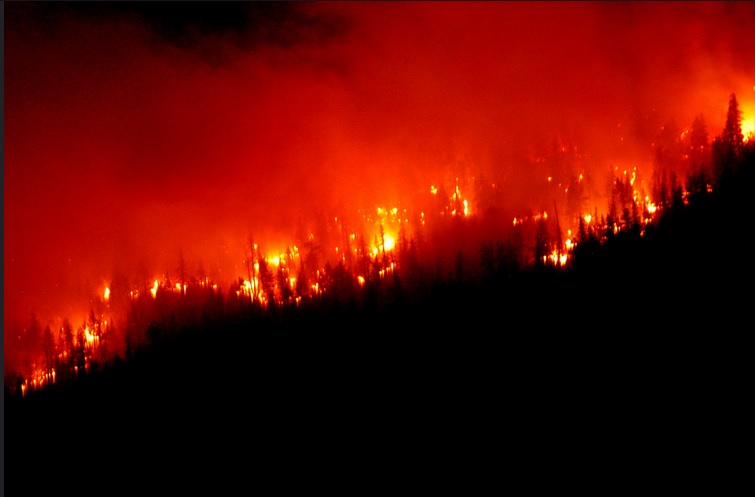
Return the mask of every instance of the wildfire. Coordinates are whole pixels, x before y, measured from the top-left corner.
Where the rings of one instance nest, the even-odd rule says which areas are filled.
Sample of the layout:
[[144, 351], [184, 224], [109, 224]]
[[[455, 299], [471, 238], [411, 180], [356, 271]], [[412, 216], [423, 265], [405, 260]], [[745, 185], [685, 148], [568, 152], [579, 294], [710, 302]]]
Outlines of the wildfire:
[[468, 200], [463, 198], [461, 192], [458, 178], [456, 178], [456, 182], [454, 194], [451, 197], [451, 202], [454, 207], [451, 212], [453, 216], [461, 216], [468, 217], [470, 213]]
[[[461, 187], [459, 183], [459, 178], [455, 178], [454, 193], [447, 197], [447, 203], [444, 207], [445, 211], [455, 217], [470, 217], [472, 213], [471, 206], [468, 199], [462, 194]], [[441, 194], [441, 191], [436, 186], [432, 185], [430, 187], [430, 192], [433, 196], [437, 196]]]
[[28, 379], [24, 380], [20, 387], [22, 396], [26, 396], [29, 391], [35, 391], [41, 389], [47, 385], [55, 384], [56, 380], [56, 372], [54, 369], [47, 371], [40, 369], [36, 369]]
[[564, 266], [568, 259], [568, 255], [566, 252], [562, 252], [558, 250], [553, 250], [551, 253], [543, 257], [543, 262], [546, 263], [550, 262], [554, 265], [559, 266]]
[[[326, 236], [317, 231], [306, 231], [306, 248], [291, 244], [284, 250], [270, 250], [271, 257], [263, 253], [260, 244], [248, 240], [243, 258], [245, 274], [232, 282], [228, 296], [234, 296], [241, 303], [267, 309], [289, 304], [299, 306], [302, 302], [337, 294], [336, 277], [339, 284], [350, 281], [357, 290], [368, 288], [371, 283], [389, 283], [401, 274], [408, 226], [414, 229], [422, 228], [440, 218], [474, 218], [475, 212], [461, 189], [466, 182], [456, 178], [453, 191], [449, 196], [443, 187], [430, 186], [435, 203], [413, 213], [402, 207], [379, 206], [359, 212], [358, 229], [354, 229], [340, 216], [330, 217]], [[568, 265], [582, 234], [576, 235], [570, 224], [581, 217], [591, 232], [604, 232], [612, 228], [616, 234], [623, 226], [607, 224], [595, 214], [583, 214], [574, 220], [566, 219], [554, 205], [554, 210], [522, 213], [513, 218], [513, 225], [525, 241], [527, 263], [538, 263], [560, 268]], [[84, 323], [75, 333], [81, 345], [81, 352], [74, 365], [71, 361], [72, 353], [59, 362], [61, 369], [38, 370], [22, 382], [23, 393], [62, 380], [73, 371], [84, 371], [104, 356], [112, 315], [108, 319], [101, 313], [83, 318]], [[190, 297], [195, 290], [219, 292], [217, 285], [205, 275], [195, 278], [181, 272], [179, 281], [166, 275], [143, 279], [130, 290], [132, 304], [150, 309], [162, 307], [151, 302], [166, 297], [167, 302]], [[640, 193], [637, 169], [617, 167], [617, 178], [634, 187], [629, 189], [628, 196], [634, 203], [643, 198], [643, 225], [651, 221], [658, 208], [649, 196]], [[336, 255], [339, 265], [337, 270], [330, 265], [331, 259], [314, 257], [308, 262], [311, 249]], [[114, 296], [107, 284], [97, 292], [109, 311]], [[576, 181], [583, 182], [584, 176], [580, 173]], [[328, 239], [329, 233], [337, 233], [336, 237]], [[555, 182], [554, 177], [547, 177], [548, 182]], [[562, 242], [561, 232], [567, 234]], [[146, 298], [147, 290], [152, 298]]]

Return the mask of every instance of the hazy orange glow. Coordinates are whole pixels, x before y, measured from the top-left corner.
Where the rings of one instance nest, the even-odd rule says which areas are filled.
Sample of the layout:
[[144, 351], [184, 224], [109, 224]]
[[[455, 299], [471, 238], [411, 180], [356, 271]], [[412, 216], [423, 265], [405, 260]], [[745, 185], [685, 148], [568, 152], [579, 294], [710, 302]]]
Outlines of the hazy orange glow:
[[745, 142], [751, 140], [755, 135], [755, 117], [750, 117], [742, 120], [742, 125], [741, 127]]

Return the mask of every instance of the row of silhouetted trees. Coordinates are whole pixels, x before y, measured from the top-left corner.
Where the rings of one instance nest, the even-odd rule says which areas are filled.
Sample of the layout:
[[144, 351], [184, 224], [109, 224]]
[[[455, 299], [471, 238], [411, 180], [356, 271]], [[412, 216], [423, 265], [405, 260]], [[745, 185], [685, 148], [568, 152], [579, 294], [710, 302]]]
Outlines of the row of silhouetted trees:
[[[124, 301], [123, 317], [103, 323], [93, 307], [86, 322], [74, 327], [66, 318], [59, 330], [44, 325], [35, 317], [13, 345], [20, 353], [10, 372], [6, 364], [6, 390], [15, 391], [32, 372], [43, 371], [49, 381], [54, 371], [56, 384], [72, 380], [115, 359], [128, 362], [139, 351], [174, 343], [189, 332], [212, 342], [225, 341], [228, 328], [253, 333], [273, 325], [309, 327], [308, 323], [336, 321], [346, 327], [344, 316], [349, 316], [355, 333], [368, 324], [402, 328], [407, 322], [395, 310], [424, 309], [430, 314], [455, 307], [478, 316], [500, 311], [501, 305], [514, 314], [538, 308], [536, 303], [558, 298], [565, 313], [575, 304], [574, 288], [593, 292], [596, 285], [612, 289], [601, 293], [604, 306], [639, 307], [645, 285], [670, 292], [675, 288], [672, 278], [703, 284], [735, 269], [731, 262], [741, 260], [747, 224], [755, 220], [752, 202], [747, 199], [754, 186], [755, 140], [741, 133], [741, 114], [735, 94], [730, 96], [725, 128], [709, 143], [704, 118], [699, 115], [683, 134], [669, 129], [657, 143], [653, 194], [660, 212], [650, 224], [651, 216], [642, 200], [635, 198], [627, 175], [615, 179], [610, 186], [610, 212], [588, 223], [581, 218], [568, 264], [558, 270], [543, 262], [545, 254], [565, 249], [557, 215], [522, 223], [496, 238], [495, 232], [472, 253], [458, 250], [450, 267], [426, 256], [424, 249], [477, 230], [474, 219], [453, 218], [430, 239], [409, 238], [401, 229], [394, 251], [369, 252], [363, 239], [355, 257], [347, 244], [348, 258], [322, 264], [322, 247], [310, 239], [302, 243], [301, 254], [288, 253], [273, 272], [258, 246], [249, 237], [246, 280], [258, 281], [265, 301], [243, 294], [243, 276], [224, 292], [203, 275], [201, 279], [189, 277], [181, 256], [180, 291], [174, 291], [171, 281], [157, 290], [154, 298], [143, 297]], [[426, 326], [443, 326], [449, 323], [433, 315]], [[499, 297], [511, 300], [493, 304], [489, 301]], [[296, 275], [296, 286], [289, 285], [288, 278]], [[682, 177], [678, 164], [688, 165]], [[610, 296], [622, 287], [615, 301]], [[698, 280], [686, 277], [698, 272]]]

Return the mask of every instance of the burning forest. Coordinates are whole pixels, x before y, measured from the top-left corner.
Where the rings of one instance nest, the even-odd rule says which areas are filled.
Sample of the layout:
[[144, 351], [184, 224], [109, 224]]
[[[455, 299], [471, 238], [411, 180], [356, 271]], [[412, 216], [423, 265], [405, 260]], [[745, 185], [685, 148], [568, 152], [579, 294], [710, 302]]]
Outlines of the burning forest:
[[405, 394], [415, 387], [437, 400], [442, 379], [449, 386], [475, 375], [475, 383], [452, 391], [473, 404], [494, 385], [500, 363], [540, 366], [534, 384], [556, 367], [571, 380], [589, 378], [588, 368], [615, 371], [640, 359], [659, 375], [655, 354], [693, 350], [720, 343], [694, 328], [729, 333], [742, 326], [748, 297], [735, 289], [752, 281], [747, 228], [755, 217], [749, 195], [755, 185], [755, 70], [750, 32], [755, 13], [752, 3], [392, 2], [219, 2], [14, 2], [5, 4], [4, 374], [6, 402], [13, 401], [14, 447], [23, 446], [24, 432], [47, 423], [52, 414], [32, 406], [48, 395], [70, 421], [105, 404], [127, 424], [141, 415], [135, 405], [158, 405], [179, 417], [192, 398], [234, 398], [252, 382], [261, 398], [290, 405], [278, 387], [314, 401], [313, 389], [331, 385], [323, 397], [338, 402], [340, 388], [379, 390], [387, 383]]

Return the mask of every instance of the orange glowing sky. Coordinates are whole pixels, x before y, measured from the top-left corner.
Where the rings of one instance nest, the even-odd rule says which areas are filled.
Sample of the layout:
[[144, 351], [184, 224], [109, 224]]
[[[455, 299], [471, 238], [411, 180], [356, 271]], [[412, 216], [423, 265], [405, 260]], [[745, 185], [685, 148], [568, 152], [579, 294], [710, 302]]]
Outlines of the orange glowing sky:
[[602, 175], [613, 164], [647, 166], [651, 160], [648, 145], [656, 127], [671, 118], [684, 127], [702, 112], [712, 138], [722, 129], [729, 95], [736, 92], [744, 112], [755, 112], [755, 61], [752, 38], [755, 4], [748, 2], [424, 2], [286, 3], [274, 6], [257, 3], [109, 2], [71, 6], [54, 2], [10, 2], [4, 4], [5, 53], [4, 218], [4, 325], [27, 324], [32, 310], [43, 316], [65, 313], [116, 273], [134, 275], [175, 269], [180, 250], [192, 268], [201, 264], [217, 279], [243, 275], [243, 241], [250, 232], [263, 243], [284, 243], [314, 212], [348, 206], [396, 205], [461, 169], [505, 179], [505, 196], [514, 204], [527, 202], [543, 184], [525, 160], [539, 147], [549, 146], [555, 136], [578, 144], [590, 152], [585, 166]]

